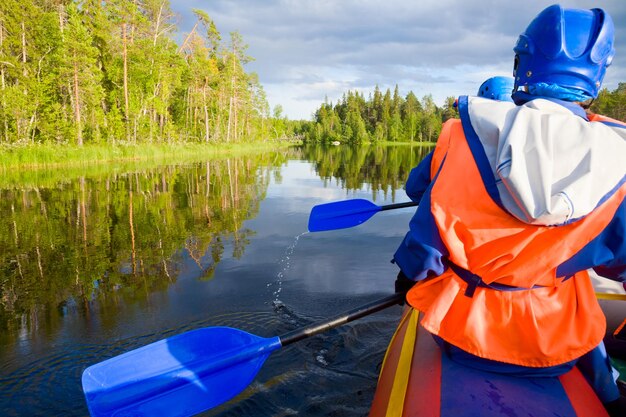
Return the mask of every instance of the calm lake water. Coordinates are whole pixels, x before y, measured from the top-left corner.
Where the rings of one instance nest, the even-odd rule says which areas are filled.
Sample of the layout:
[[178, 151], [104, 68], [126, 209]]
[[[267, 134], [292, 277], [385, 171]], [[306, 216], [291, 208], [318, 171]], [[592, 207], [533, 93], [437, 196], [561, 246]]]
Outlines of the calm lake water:
[[[402, 188], [409, 171], [430, 149], [404, 146], [350, 149], [342, 146], [328, 148], [305, 148], [232, 159], [140, 169], [129, 168], [85, 173], [55, 172], [6, 177], [0, 185], [0, 239], [2, 262], [0, 273], [0, 414], [4, 416], [83, 416], [88, 414], [80, 383], [82, 371], [92, 364], [173, 335], [208, 326], [232, 326], [263, 337], [276, 336], [332, 316], [392, 293], [397, 267], [389, 262], [407, 229], [413, 208], [382, 212], [356, 228], [308, 234], [307, 223], [311, 207], [321, 203], [362, 197], [381, 205], [408, 200]], [[202, 415], [211, 416], [366, 416], [383, 356], [400, 314], [400, 306], [391, 308], [273, 352], [249, 387], [233, 400]]]

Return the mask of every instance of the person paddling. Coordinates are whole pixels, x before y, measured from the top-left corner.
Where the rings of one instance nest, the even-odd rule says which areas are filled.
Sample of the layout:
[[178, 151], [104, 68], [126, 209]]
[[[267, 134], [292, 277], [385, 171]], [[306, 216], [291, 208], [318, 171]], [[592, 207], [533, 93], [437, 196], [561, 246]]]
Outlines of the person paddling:
[[[421, 196], [436, 173], [431, 171], [431, 167], [439, 167], [441, 160], [445, 154], [445, 150], [440, 147], [429, 153], [419, 164], [419, 165], [411, 170], [405, 185], [405, 189], [409, 197], [414, 203], [419, 203]], [[512, 101], [512, 92], [514, 84], [512, 77], [498, 76], [487, 78], [480, 86], [477, 93], [478, 97], [482, 97], [502, 101]], [[443, 123], [442, 130], [440, 137], [446, 137], [450, 134], [449, 130], [455, 122], [452, 118]], [[456, 99], [453, 106], [458, 109], [458, 99]]]
[[420, 324], [433, 335], [446, 355], [458, 362], [479, 369], [521, 376], [561, 376], [577, 364], [611, 416], [626, 415], [626, 399], [620, 395], [603, 342], [607, 322], [600, 308], [587, 269], [592, 268], [602, 276], [626, 283], [626, 204], [623, 199], [626, 194], [626, 124], [585, 111], [599, 92], [607, 68], [614, 57], [614, 24], [608, 13], [601, 9], [567, 9], [555, 4], [537, 14], [515, 44], [513, 102], [463, 96], [458, 99], [460, 118], [447, 120], [433, 152], [418, 166], [406, 186], [409, 197], [420, 203], [405, 237], [392, 259], [400, 267], [395, 290], [408, 290], [406, 302], [424, 313]]
[[483, 82], [479, 88], [477, 96], [500, 101], [512, 101], [512, 95], [514, 84], [514, 80], [512, 77], [500, 76], [495, 76], [489, 78]]

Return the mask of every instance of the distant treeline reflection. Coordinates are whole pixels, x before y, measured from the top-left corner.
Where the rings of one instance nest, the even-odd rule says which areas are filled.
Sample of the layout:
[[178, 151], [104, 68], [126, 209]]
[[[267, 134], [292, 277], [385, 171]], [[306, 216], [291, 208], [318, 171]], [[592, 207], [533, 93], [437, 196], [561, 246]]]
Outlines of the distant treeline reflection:
[[404, 145], [378, 146], [374, 145], [370, 146], [305, 146], [304, 150], [306, 158], [314, 163], [318, 175], [327, 182], [334, 178], [339, 179], [342, 187], [348, 190], [355, 190], [366, 187], [372, 191], [372, 197], [375, 198], [377, 192], [382, 192], [386, 196], [389, 191], [395, 200], [395, 190], [403, 188], [405, 182], [411, 169], [416, 165], [432, 150], [432, 146], [421, 146], [417, 144], [402, 144]]

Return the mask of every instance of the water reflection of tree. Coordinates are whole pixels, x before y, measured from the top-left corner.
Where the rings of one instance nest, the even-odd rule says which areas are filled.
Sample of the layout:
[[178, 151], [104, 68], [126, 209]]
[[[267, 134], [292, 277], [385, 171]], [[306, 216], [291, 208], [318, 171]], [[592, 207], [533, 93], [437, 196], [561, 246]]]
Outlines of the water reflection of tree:
[[19, 331], [34, 331], [45, 323], [46, 328], [55, 328], [60, 316], [72, 308], [89, 315], [94, 308], [111, 308], [123, 301], [146, 302], [151, 293], [166, 289], [176, 278], [186, 260], [193, 260], [198, 265], [200, 279], [210, 279], [224, 254], [226, 240], [232, 243], [232, 256], [238, 258], [242, 255], [253, 231], [243, 228], [243, 222], [257, 214], [271, 177], [280, 165], [288, 159], [286, 154], [274, 153], [249, 157], [184, 166], [172, 166], [138, 172], [119, 174], [114, 173], [94, 178], [80, 178], [60, 183], [55, 187], [31, 187], [0, 190], [0, 211], [4, 220], [0, 222], [0, 247], [3, 267], [0, 271], [0, 330], [1, 338], [14, 336]]
[[349, 190], [356, 190], [366, 186], [371, 189], [373, 199], [376, 195], [381, 190], [385, 195], [390, 191], [395, 198], [394, 191], [403, 187], [411, 168], [417, 165], [432, 149], [431, 147], [402, 145], [398, 146], [375, 145], [371, 146], [325, 146], [317, 145], [304, 148], [305, 157], [315, 162], [315, 168], [319, 176], [327, 181], [335, 178], [340, 180], [342, 188]]

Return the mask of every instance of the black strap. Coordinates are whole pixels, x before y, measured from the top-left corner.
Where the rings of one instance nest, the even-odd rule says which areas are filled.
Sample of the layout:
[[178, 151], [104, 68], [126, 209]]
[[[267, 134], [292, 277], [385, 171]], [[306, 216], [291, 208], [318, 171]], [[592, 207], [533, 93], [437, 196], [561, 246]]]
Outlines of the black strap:
[[486, 284], [481, 277], [453, 263], [449, 260], [446, 260], [446, 264], [468, 285], [464, 294], [466, 297], [473, 297], [477, 287], [487, 288], [500, 291], [518, 291], [544, 287], [539, 285], [535, 285], [531, 288], [513, 286], [504, 284], [496, 283]]

